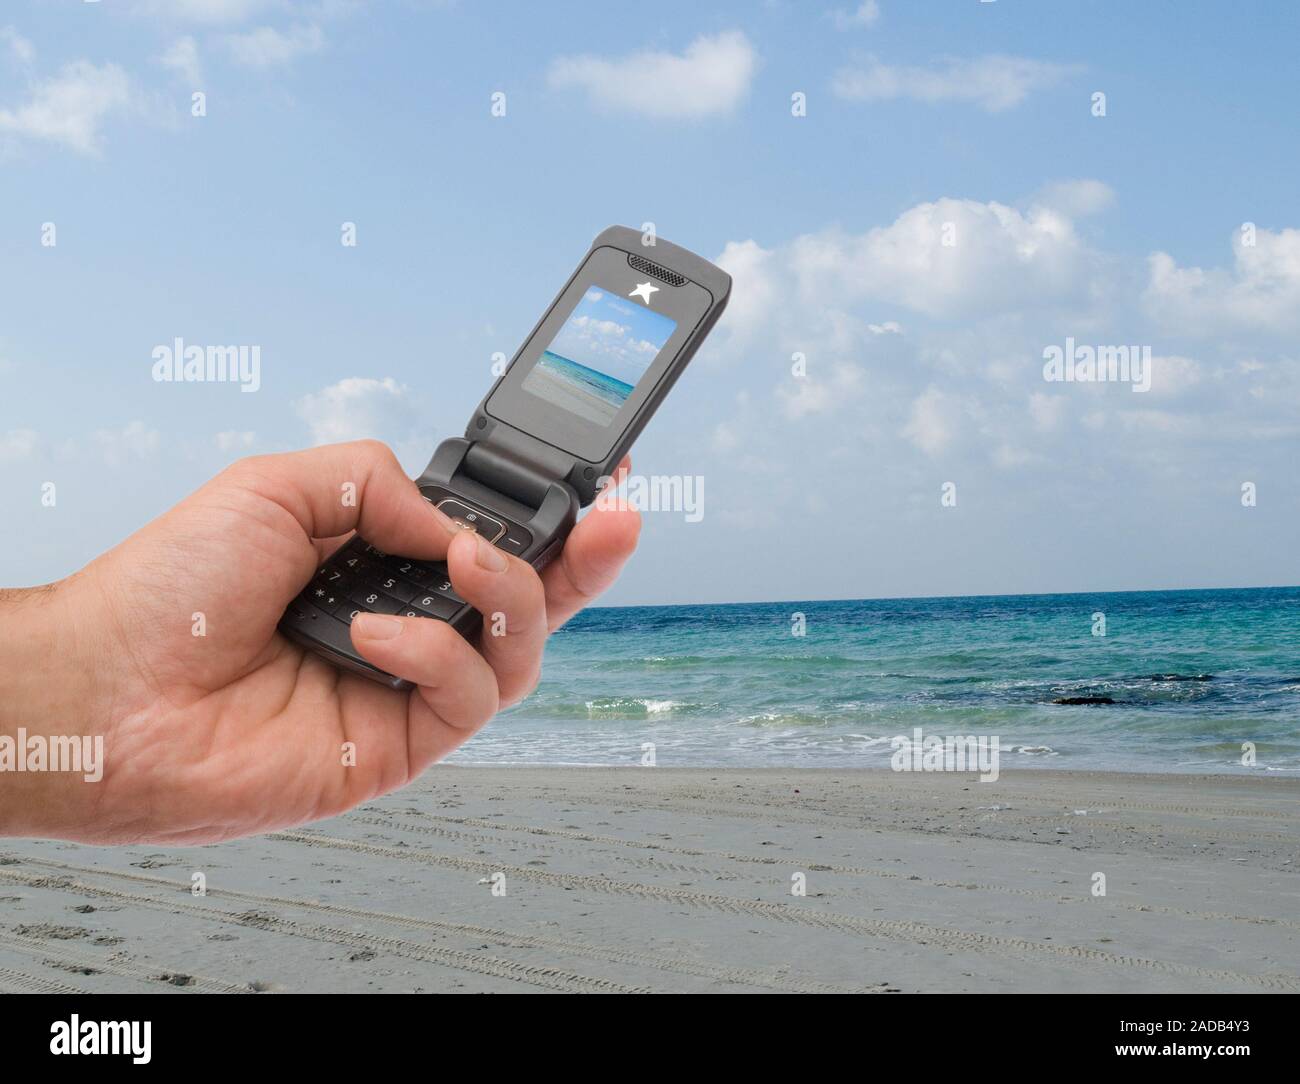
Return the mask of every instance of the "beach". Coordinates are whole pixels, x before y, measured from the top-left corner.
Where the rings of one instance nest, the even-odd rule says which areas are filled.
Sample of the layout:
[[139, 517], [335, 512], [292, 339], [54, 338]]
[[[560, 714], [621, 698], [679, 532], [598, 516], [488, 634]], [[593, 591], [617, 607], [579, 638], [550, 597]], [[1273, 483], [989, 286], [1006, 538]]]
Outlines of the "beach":
[[[545, 401], [598, 425], [606, 426], [611, 423], [632, 388], [627, 385], [618, 385], [618, 391], [614, 393], [611, 378], [546, 351], [524, 381], [521, 387]], [[602, 378], [610, 385], [601, 384]], [[584, 385], [583, 378], [590, 382]]]
[[[441, 764], [405, 790], [331, 820], [262, 837], [201, 848], [114, 848], [0, 839], [0, 991], [711, 992], [1121, 991], [1294, 992], [1300, 989], [1300, 783], [1277, 777], [1016, 770], [983, 784], [972, 774], [824, 768], [524, 767]], [[205, 894], [194, 895], [194, 874], [203, 874]]]

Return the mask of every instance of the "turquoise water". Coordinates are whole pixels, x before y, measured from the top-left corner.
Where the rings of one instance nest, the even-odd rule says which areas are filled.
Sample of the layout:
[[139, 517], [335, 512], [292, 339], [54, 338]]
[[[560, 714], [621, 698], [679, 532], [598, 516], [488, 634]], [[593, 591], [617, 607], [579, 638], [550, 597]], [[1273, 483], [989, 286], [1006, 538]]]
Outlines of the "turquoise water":
[[556, 377], [594, 395], [613, 406], [621, 406], [633, 390], [633, 386], [604, 373], [547, 350], [542, 355], [537, 364], [537, 368], [547, 371]]
[[[551, 638], [541, 685], [532, 698], [501, 716], [455, 756], [460, 762], [638, 764], [643, 742], [654, 742], [659, 765], [888, 767], [892, 737], [921, 726], [927, 735], [998, 735], [1002, 766], [1160, 771], [1300, 773], [1300, 588], [591, 609]], [[1240, 764], [1244, 741], [1256, 743], [1256, 766]], [[793, 613], [806, 616], [806, 636], [791, 635]], [[1106, 636], [1093, 636], [1093, 613], [1105, 613]], [[1086, 697], [1113, 702], [1066, 706], [1052, 701]]]

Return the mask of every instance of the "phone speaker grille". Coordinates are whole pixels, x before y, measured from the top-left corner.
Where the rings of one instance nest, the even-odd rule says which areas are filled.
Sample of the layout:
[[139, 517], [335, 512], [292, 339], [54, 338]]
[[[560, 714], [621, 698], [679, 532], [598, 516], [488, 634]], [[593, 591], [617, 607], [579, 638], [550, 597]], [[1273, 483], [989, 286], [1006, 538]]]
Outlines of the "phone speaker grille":
[[683, 286], [688, 279], [681, 275], [635, 254], [628, 254], [628, 263], [637, 271], [649, 275], [675, 287]]

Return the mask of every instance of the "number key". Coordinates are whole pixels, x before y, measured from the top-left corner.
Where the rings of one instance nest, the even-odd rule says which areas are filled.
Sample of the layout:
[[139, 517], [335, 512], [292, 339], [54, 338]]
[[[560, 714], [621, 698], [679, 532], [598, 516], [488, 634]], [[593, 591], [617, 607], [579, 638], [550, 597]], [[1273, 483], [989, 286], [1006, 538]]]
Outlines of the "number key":
[[385, 614], [397, 614], [402, 608], [401, 604], [395, 599], [374, 589], [363, 587], [350, 591], [350, 598], [361, 607], [363, 611]]
[[401, 580], [394, 576], [381, 575], [375, 578], [374, 583], [381, 591], [403, 602], [409, 602], [421, 590], [415, 585]]
[[308, 602], [330, 614], [335, 614], [345, 603], [343, 596], [329, 587], [319, 585], [310, 588], [307, 594]]
[[403, 558], [389, 558], [387, 562], [388, 568], [416, 584], [426, 583], [430, 575], [428, 567], [417, 561]]
[[455, 615], [460, 607], [443, 596], [436, 594], [424, 594], [413, 599], [412, 605], [426, 611], [433, 616], [438, 618], [447, 619]]
[[444, 575], [434, 577], [430, 585], [435, 593], [457, 604], [465, 602], [455, 591], [449, 578]]
[[318, 569], [317, 578], [320, 582], [328, 585], [331, 589], [340, 591], [346, 589], [350, 582], [350, 578], [343, 568], [332, 562]]

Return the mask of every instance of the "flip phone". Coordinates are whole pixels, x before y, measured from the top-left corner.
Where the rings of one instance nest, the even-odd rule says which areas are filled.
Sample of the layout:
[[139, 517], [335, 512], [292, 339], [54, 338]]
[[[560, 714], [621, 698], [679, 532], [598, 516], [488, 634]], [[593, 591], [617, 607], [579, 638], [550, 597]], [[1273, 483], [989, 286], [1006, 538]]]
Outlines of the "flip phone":
[[[463, 527], [541, 570], [558, 554], [578, 515], [634, 442], [724, 310], [731, 288], [731, 276], [703, 258], [659, 238], [651, 245], [635, 230], [617, 226], [604, 230], [471, 417], [464, 436], [443, 441], [416, 482], [423, 496]], [[468, 637], [480, 628], [480, 615], [456, 594], [445, 564], [386, 554], [356, 535], [337, 551], [289, 606], [279, 625], [283, 634], [340, 667], [402, 690], [412, 685], [369, 664], [352, 647], [349, 624], [358, 613], [369, 612], [443, 620]]]

